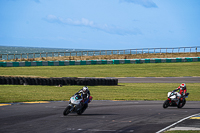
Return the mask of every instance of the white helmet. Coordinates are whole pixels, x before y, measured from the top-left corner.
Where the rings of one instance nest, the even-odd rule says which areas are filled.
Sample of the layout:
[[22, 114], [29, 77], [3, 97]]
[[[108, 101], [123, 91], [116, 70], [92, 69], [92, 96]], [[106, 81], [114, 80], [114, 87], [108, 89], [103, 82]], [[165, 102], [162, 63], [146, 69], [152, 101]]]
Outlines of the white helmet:
[[84, 87], [83, 88], [83, 92], [86, 93], [88, 91], [88, 87], [86, 86]]
[[186, 84], [184, 83], [183, 82], [180, 86], [181, 90], [185, 90], [186, 88]]

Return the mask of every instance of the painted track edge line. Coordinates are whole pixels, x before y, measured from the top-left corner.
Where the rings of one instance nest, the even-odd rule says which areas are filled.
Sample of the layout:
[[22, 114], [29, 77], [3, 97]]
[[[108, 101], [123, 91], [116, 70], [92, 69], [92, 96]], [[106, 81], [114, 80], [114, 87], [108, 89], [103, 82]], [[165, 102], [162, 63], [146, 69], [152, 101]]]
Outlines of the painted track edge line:
[[200, 115], [200, 112], [199, 114], [195, 114], [182, 119], [176, 122], [165, 128], [160, 130], [157, 132], [155, 133], [160, 133], [164, 131], [177, 124], [185, 120], [195, 116], [198, 115]]

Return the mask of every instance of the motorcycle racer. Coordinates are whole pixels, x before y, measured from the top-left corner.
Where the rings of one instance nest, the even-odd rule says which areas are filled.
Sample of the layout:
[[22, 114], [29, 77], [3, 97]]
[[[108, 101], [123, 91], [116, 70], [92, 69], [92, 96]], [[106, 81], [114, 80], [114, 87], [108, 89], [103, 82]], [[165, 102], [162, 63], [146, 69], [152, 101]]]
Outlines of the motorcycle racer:
[[90, 99], [90, 92], [87, 86], [84, 87], [75, 94], [81, 94], [81, 96], [84, 100], [83, 110], [84, 110], [88, 107], [88, 103]]
[[173, 90], [173, 92], [178, 91], [179, 91], [179, 95], [180, 93], [182, 98], [182, 96], [185, 96], [187, 90], [186, 85], [185, 83], [182, 83], [177, 89]]

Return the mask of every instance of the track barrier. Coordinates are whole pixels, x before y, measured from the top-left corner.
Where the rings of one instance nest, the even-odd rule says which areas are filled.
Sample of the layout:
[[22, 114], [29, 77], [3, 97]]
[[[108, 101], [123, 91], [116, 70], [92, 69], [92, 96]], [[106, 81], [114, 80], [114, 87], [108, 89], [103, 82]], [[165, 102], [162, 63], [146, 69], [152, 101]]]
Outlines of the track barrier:
[[0, 76], [0, 85], [34, 85], [47, 85], [51, 86], [58, 85], [83, 85], [88, 86], [105, 85], [118, 85], [118, 79], [100, 78], [79, 78], [71, 77], [53, 78], [41, 78], [23, 77], [10, 77]]
[[16, 62], [0, 62], [0, 67], [20, 67], [37, 66], [60, 66], [77, 65], [88, 65], [105, 64], [130, 64], [147, 63], [167, 63], [184, 62], [196, 62], [200, 61], [200, 57], [184, 57], [180, 58], [159, 58], [141, 59], [120, 59], [102, 60], [86, 60], [68, 61], [70, 60], [62, 61], [34, 61]]

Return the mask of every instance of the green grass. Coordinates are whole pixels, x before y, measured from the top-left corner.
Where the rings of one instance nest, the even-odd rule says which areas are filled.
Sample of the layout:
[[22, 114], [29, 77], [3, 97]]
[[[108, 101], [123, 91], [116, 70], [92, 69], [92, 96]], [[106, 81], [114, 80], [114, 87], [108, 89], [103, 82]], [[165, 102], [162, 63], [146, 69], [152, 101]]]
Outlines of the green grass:
[[[179, 84], [175, 83], [171, 83], [166, 87], [166, 83], [150, 83], [146, 84], [142, 83], [119, 83], [119, 85], [117, 86], [88, 86], [91, 93], [91, 96], [93, 96], [93, 100], [166, 100], [167, 98], [167, 92], [170, 91], [174, 90], [175, 88], [179, 86]], [[67, 100], [80, 89], [83, 87], [81, 86], [65, 86], [61, 87], [49, 86], [32, 86], [12, 85], [0, 85], [0, 102], [3, 103], [21, 102], [30, 101], [58, 101]], [[187, 83], [188, 92], [190, 93], [189, 97], [186, 99], [189, 101], [200, 101], [200, 83]]]
[[[53, 77], [169, 77], [192, 76], [200, 76], [200, 62], [192, 62], [190, 63], [163, 63], [141, 64], [130, 64], [108, 65], [88, 65], [66, 66], [58, 66], [24, 67], [0, 67], [0, 75], [17, 76], [30, 76]], [[125, 83], [123, 84], [121, 83], [117, 86], [89, 86], [91, 93], [95, 100], [165, 100], [167, 97], [167, 92], [171, 91], [179, 86], [179, 84], [173, 83], [169, 84], [159, 83]], [[12, 102], [35, 101], [45, 100], [50, 101], [68, 100], [75, 92], [82, 88], [82, 86], [65, 86], [61, 87], [49, 86], [30, 86], [4, 85], [0, 85], [0, 103]], [[200, 83], [187, 83], [188, 92], [190, 93], [188, 100], [193, 101], [200, 101]]]
[[171, 77], [192, 76], [200, 76], [200, 62], [189, 62], [185, 63], [160, 63], [138, 64], [129, 64], [107, 65], [87, 65], [65, 66], [48, 66], [26, 67], [1, 67], [0, 70], [0, 75], [6, 75], [13, 76], [11, 75], [22, 76], [31, 76], [52, 77]]

